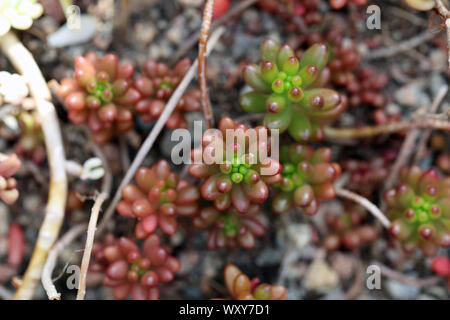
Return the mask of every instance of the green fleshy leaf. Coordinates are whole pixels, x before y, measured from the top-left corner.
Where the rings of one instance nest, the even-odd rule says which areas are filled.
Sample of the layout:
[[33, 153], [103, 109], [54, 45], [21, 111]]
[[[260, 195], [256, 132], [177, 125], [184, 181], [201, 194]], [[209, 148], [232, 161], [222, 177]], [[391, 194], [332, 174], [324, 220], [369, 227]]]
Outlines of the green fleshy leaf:
[[286, 98], [284, 95], [278, 94], [273, 94], [267, 99], [266, 104], [266, 110], [271, 113], [276, 114], [280, 113], [281, 112], [285, 109], [287, 102]]
[[300, 70], [299, 74], [302, 80], [302, 86], [305, 87], [309, 85], [314, 82], [317, 78], [319, 74], [319, 71], [317, 67], [313, 65], [309, 65], [304, 67]]
[[293, 109], [292, 114], [292, 118], [288, 130], [289, 133], [293, 139], [299, 142], [303, 141], [307, 141], [311, 139], [312, 131], [311, 124], [308, 118], [302, 113], [297, 110]]
[[279, 71], [277, 65], [273, 62], [269, 61], [265, 61], [262, 65], [261, 69], [263, 78], [267, 83], [271, 83], [277, 78]]
[[244, 78], [247, 84], [257, 91], [263, 92], [267, 92], [267, 93], [271, 92], [271, 86], [265, 82], [262, 76], [261, 67], [256, 65], [248, 65], [244, 70]]
[[265, 117], [264, 118], [264, 125], [270, 129], [279, 129], [280, 133], [285, 131], [289, 126], [292, 118], [292, 106], [288, 102], [280, 113], [269, 113], [271, 112], [266, 113]]
[[262, 61], [271, 61], [276, 62], [276, 59], [280, 46], [278, 42], [274, 40], [269, 38], [270, 39], [266, 39], [261, 43], [260, 52], [261, 57]]
[[341, 99], [339, 95], [335, 90], [324, 88], [317, 89], [313, 89], [304, 91], [304, 98], [299, 102], [299, 106], [313, 112], [318, 111], [327, 111], [332, 109], [339, 105], [340, 99]]
[[277, 64], [279, 69], [284, 70], [284, 65], [289, 58], [291, 57], [295, 57], [295, 54], [293, 50], [289, 45], [285, 44], [280, 48], [280, 49], [277, 56]]
[[245, 94], [240, 97], [239, 103], [242, 109], [247, 112], [254, 113], [261, 113], [266, 111], [266, 102], [269, 96], [259, 92], [253, 91], [254, 92], [249, 92]]
[[302, 69], [307, 66], [310, 65], [314, 65], [318, 68], [319, 72], [325, 67], [328, 62], [329, 58], [329, 51], [327, 46], [323, 44], [315, 44], [309, 48], [304, 54], [300, 62], [300, 69]]

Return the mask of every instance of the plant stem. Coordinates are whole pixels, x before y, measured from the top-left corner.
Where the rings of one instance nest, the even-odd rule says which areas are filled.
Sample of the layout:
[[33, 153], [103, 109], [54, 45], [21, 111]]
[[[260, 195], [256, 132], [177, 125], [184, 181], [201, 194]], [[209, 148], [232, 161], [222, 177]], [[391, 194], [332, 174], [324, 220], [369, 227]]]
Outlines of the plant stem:
[[38, 113], [41, 119], [50, 171], [50, 185], [45, 217], [39, 232], [38, 238], [29, 264], [26, 271], [21, 285], [15, 294], [14, 299], [31, 299], [40, 280], [43, 267], [49, 251], [55, 242], [57, 238], [61, 225], [63, 221], [67, 196], [67, 179], [65, 169], [65, 156], [60, 129], [55, 109], [51, 101], [51, 94], [39, 68], [32, 55], [12, 32], [9, 32], [0, 38], [0, 45], [2, 50], [14, 66], [27, 80], [31, 94], [35, 100]]
[[56, 264], [59, 253], [79, 236], [83, 231], [86, 227], [86, 224], [80, 224], [82, 225], [77, 225], [64, 234], [56, 243], [50, 251], [42, 272], [42, 283], [45, 290], [47, 294], [49, 300], [60, 300], [61, 295], [56, 289], [53, 283], [52, 278], [52, 274]]
[[389, 220], [379, 208], [367, 199], [357, 194], [345, 189], [337, 188], [336, 189], [336, 194], [340, 197], [353, 201], [359, 204], [365, 208], [370, 212], [382, 223], [385, 228], [389, 228], [391, 223]]
[[204, 9], [199, 42], [198, 51], [198, 78], [199, 86], [201, 93], [201, 101], [202, 109], [206, 124], [206, 129], [214, 128], [214, 119], [210, 101], [209, 96], [207, 83], [206, 64], [206, 55], [205, 57], [207, 43], [211, 26], [213, 11], [214, 4], [215, 0], [207, 0], [206, 4]]
[[[416, 150], [416, 154], [415, 154], [413, 162], [415, 163], [419, 162], [419, 161], [425, 153], [426, 147], [426, 145], [431, 135], [432, 131], [432, 130], [428, 129], [423, 132], [422, 136], [417, 145]], [[437, 112], [442, 102], [447, 94], [449, 88], [448, 85], [443, 85], [438, 91], [431, 106], [429, 112], [428, 110], [428, 115], [435, 115]]]
[[94, 204], [91, 211], [91, 215], [88, 227], [86, 243], [85, 248], [82, 259], [80, 276], [78, 289], [77, 296], [77, 300], [84, 300], [85, 293], [86, 289], [86, 278], [88, 270], [94, 239], [97, 223], [99, 213], [102, 205], [105, 200], [108, 196], [107, 194], [103, 192], [97, 196]]
[[[112, 216], [115, 210], [115, 208], [121, 197], [121, 190], [130, 182], [141, 163], [152, 147], [156, 139], [163, 128], [167, 120], [175, 108], [187, 87], [195, 75], [197, 67], [198, 61], [196, 60], [185, 75], [183, 79], [176, 89], [167, 103], [164, 110], [151, 131], [143, 143], [136, 156], [121, 182], [113, 198], [99, 224], [97, 235], [102, 234], [109, 220]], [[224, 31], [224, 28], [221, 27], [214, 32], [211, 36], [211, 38], [208, 43], [206, 55], [210, 52]]]
[[421, 120], [404, 121], [375, 126], [367, 126], [355, 128], [339, 128], [325, 127], [324, 129], [326, 138], [337, 140], [356, 139], [369, 138], [381, 135], [385, 135], [399, 132], [415, 128], [438, 129], [446, 131], [450, 131], [450, 122], [437, 119], [419, 119]]
[[450, 69], [450, 11], [444, 4], [442, 0], [435, 0], [435, 6], [439, 13], [445, 21], [445, 23], [447, 34], [447, 39], [448, 57], [448, 61], [449, 67]]

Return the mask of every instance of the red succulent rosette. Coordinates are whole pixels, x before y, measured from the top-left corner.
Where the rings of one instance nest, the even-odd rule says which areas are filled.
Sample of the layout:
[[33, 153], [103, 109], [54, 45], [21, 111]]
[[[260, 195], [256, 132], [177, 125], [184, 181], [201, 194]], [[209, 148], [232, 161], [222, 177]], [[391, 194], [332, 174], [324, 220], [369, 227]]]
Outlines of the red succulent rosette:
[[[145, 63], [143, 74], [136, 79], [134, 83], [135, 88], [140, 92], [141, 97], [136, 105], [136, 109], [139, 113], [143, 122], [151, 122], [156, 120], [161, 116], [167, 102], [181, 81], [191, 65], [191, 61], [187, 58], [182, 60], [171, 70], [166, 64], [150, 60]], [[180, 128], [187, 128], [187, 121], [184, 115], [185, 112], [192, 112], [201, 110], [200, 93], [199, 89], [191, 89], [184, 94], [178, 103], [175, 109], [167, 120], [166, 125], [169, 129]]]
[[6, 156], [0, 155], [0, 199], [7, 204], [11, 204], [15, 202], [19, 195], [17, 188], [17, 183], [16, 179], [12, 177], [17, 171], [21, 167], [21, 162], [15, 154], [10, 154], [12, 155]]
[[266, 232], [264, 225], [256, 218], [257, 214], [261, 210], [260, 206], [252, 204], [246, 213], [242, 214], [238, 212], [235, 208], [230, 208], [224, 212], [219, 212], [216, 208], [212, 207], [203, 208], [198, 215], [194, 216], [192, 221], [194, 226], [199, 229], [209, 229], [207, 241], [207, 248], [210, 250], [225, 248], [232, 248], [241, 247], [245, 249], [251, 249], [255, 247], [256, 243], [256, 238], [263, 236]]
[[296, 18], [301, 17], [307, 25], [317, 24], [322, 22], [324, 16], [318, 11], [321, 0], [259, 0], [257, 3], [260, 8], [268, 12], [279, 15], [279, 16], [288, 21], [288, 23], [296, 23]]
[[[232, 206], [240, 213], [244, 213], [248, 211], [251, 204], [260, 204], [268, 198], [269, 192], [268, 186], [277, 183], [281, 180], [280, 170], [282, 165], [276, 160], [269, 157], [270, 151], [270, 143], [264, 137], [269, 137], [268, 128], [260, 126], [253, 129], [253, 139], [250, 139], [249, 128], [243, 124], [236, 124], [231, 118], [225, 117], [220, 121], [218, 130], [209, 130], [202, 136], [202, 147], [192, 150], [191, 155], [194, 162], [189, 168], [189, 173], [193, 176], [204, 180], [201, 187], [201, 194], [204, 199], [214, 202], [216, 209], [220, 211], [226, 210]], [[199, 163], [195, 163], [196, 159], [201, 159]], [[227, 130], [229, 136], [232, 140], [227, 139]], [[262, 152], [268, 157], [261, 156]], [[206, 162], [205, 155], [209, 156]]]
[[370, 243], [374, 241], [378, 238], [378, 232], [376, 228], [368, 224], [363, 224], [364, 216], [357, 211], [353, 210], [352, 211], [338, 215], [331, 214], [327, 214], [326, 219], [327, 226], [333, 231], [323, 239], [323, 246], [330, 251], [339, 249], [341, 247], [352, 250], [357, 249], [362, 245], [366, 243]]
[[117, 299], [126, 299], [130, 294], [133, 300], [155, 300], [159, 299], [159, 284], [171, 282], [174, 278], [174, 274], [180, 270], [181, 266], [180, 262], [174, 257], [169, 255], [166, 249], [161, 247], [158, 235], [152, 234], [144, 241], [141, 251], [133, 240], [125, 237], [121, 237], [116, 244], [108, 246], [104, 249], [103, 254], [109, 264], [106, 270], [106, 274], [103, 280], [105, 286], [113, 288], [114, 297]]
[[137, 238], [142, 239], [153, 233], [158, 226], [166, 234], [171, 235], [176, 232], [178, 224], [176, 219], [177, 215], [191, 215], [197, 212], [200, 195], [198, 188], [190, 185], [185, 181], [179, 179], [176, 173], [171, 172], [168, 161], [161, 160], [151, 168], [140, 167], [135, 174], [136, 185], [129, 184], [123, 188], [122, 193], [123, 200], [119, 202], [116, 208], [119, 213], [126, 217], [133, 217], [139, 219], [135, 229], [135, 234]]
[[330, 148], [320, 148], [315, 151], [311, 146], [294, 143], [289, 146], [283, 146], [281, 150], [282, 168], [281, 174], [282, 178], [280, 183], [274, 186], [282, 191], [277, 194], [273, 200], [272, 205], [273, 210], [277, 213], [283, 213], [295, 206], [302, 209], [307, 215], [313, 215], [317, 212], [319, 205], [319, 200], [332, 200], [336, 195], [335, 189], [333, 183], [341, 175], [341, 167], [336, 163], [332, 163], [332, 153]]
[[133, 87], [133, 81], [134, 67], [129, 64], [120, 65], [117, 57], [113, 54], [107, 54], [101, 60], [94, 52], [90, 52], [85, 56], [75, 58], [75, 65], [74, 78], [67, 78], [62, 80], [58, 92], [59, 96], [63, 98], [69, 111], [68, 117], [74, 124], [82, 124], [87, 123], [93, 134], [94, 142], [101, 144], [107, 142], [118, 132], [126, 132], [134, 126], [133, 113], [134, 106], [140, 97], [140, 93]]
[[376, 157], [368, 161], [350, 159], [346, 160], [341, 163], [342, 170], [350, 175], [346, 188], [364, 196], [368, 198], [371, 198], [374, 192], [380, 189], [388, 175], [389, 162], [381, 157]]
[[235, 265], [229, 264], [225, 267], [224, 276], [226, 286], [232, 298], [238, 300], [284, 300], [287, 295], [287, 289], [280, 285], [271, 285], [264, 283], [260, 283], [259, 279], [255, 278], [251, 280], [238, 268]]
[[432, 169], [425, 171], [416, 166], [402, 168], [400, 175], [400, 184], [395, 188], [386, 191], [384, 198], [389, 208], [387, 212], [390, 216], [392, 220], [390, 232], [394, 237], [400, 240], [405, 251], [410, 252], [419, 247], [425, 255], [430, 256], [435, 255], [439, 247], [447, 248], [450, 247], [450, 177], [440, 178], [438, 173]]

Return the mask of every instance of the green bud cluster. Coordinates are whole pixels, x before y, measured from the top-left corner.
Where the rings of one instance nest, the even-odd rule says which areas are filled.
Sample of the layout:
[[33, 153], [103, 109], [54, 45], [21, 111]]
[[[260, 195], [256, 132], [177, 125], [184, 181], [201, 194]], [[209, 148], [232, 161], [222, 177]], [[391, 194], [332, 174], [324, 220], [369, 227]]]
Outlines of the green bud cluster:
[[312, 140], [319, 140], [323, 138], [322, 126], [336, 119], [346, 109], [347, 103], [334, 89], [316, 88], [315, 83], [329, 59], [328, 46], [321, 44], [315, 44], [304, 53], [302, 59], [298, 59], [290, 46], [286, 45], [281, 46], [275, 41], [268, 39], [261, 44], [261, 63], [257, 65], [248, 65], [244, 71], [244, 79], [253, 90], [240, 97], [240, 105], [245, 111], [255, 113], [265, 112], [264, 125], [271, 129], [278, 129], [282, 132], [286, 130], [297, 141], [302, 142]]

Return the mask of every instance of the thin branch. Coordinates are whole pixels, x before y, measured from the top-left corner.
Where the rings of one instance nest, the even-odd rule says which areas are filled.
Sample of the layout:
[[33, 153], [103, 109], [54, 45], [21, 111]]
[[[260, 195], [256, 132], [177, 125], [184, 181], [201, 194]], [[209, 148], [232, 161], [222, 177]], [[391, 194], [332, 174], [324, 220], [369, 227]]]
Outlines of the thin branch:
[[[431, 134], [432, 130], [428, 129], [424, 131], [422, 136], [417, 146], [416, 151], [416, 153], [413, 162], [416, 163], [420, 160], [425, 153], [426, 145], [428, 141]], [[441, 104], [447, 93], [449, 88], [447, 85], [443, 85], [439, 90], [436, 95], [428, 113], [429, 114], [433, 115], [434, 114], [438, 111], [439, 107]]]
[[101, 207], [103, 203], [107, 197], [107, 193], [102, 193], [97, 196], [94, 204], [92, 208], [91, 215], [88, 227], [86, 243], [81, 265], [81, 269], [78, 289], [77, 296], [77, 300], [84, 300], [85, 293], [86, 289], [86, 278], [88, 270], [91, 255], [96, 229], [98, 217]]
[[[121, 182], [99, 225], [97, 234], [101, 234], [104, 230], [109, 220], [112, 216], [115, 210], [115, 207], [121, 197], [121, 192], [124, 186], [130, 182], [141, 163], [152, 147], [156, 139], [163, 128], [168, 118], [175, 108], [179, 100], [196, 73], [198, 61], [196, 60], [185, 75], [183, 79], [176, 89], [167, 103], [162, 114], [145, 140], [132, 163]], [[207, 56], [224, 32], [224, 28], [219, 28], [212, 34], [207, 47]]]
[[363, 59], [367, 61], [377, 59], [392, 57], [400, 53], [409, 51], [418, 46], [433, 38], [434, 35], [427, 31], [412, 38], [394, 45], [376, 50], [372, 51], [369, 53], [363, 56]]
[[391, 223], [389, 220], [379, 208], [367, 199], [357, 194], [345, 189], [337, 188], [336, 189], [336, 194], [341, 197], [355, 202], [359, 204], [365, 208], [370, 212], [382, 223], [385, 228], [389, 228]]
[[206, 52], [206, 47], [210, 31], [214, 4], [215, 0], [207, 0], [204, 10], [199, 41], [198, 52], [198, 81], [201, 94], [201, 103], [202, 107], [203, 115], [205, 119], [206, 129], [214, 128], [214, 118], [208, 91], [206, 69], [207, 67], [205, 54]]
[[442, 277], [434, 276], [422, 279], [417, 279], [406, 275], [390, 268], [378, 262], [372, 262], [373, 265], [379, 266], [383, 275], [387, 277], [406, 284], [416, 287], [426, 287], [434, 285], [442, 281]]
[[450, 131], [450, 122], [437, 119], [419, 119], [421, 120], [404, 121], [375, 126], [368, 126], [352, 128], [339, 128], [325, 127], [324, 129], [326, 138], [336, 140], [356, 139], [371, 138], [380, 135], [384, 135], [396, 133], [407, 130], [417, 128], [434, 129], [438, 129], [446, 131]]
[[441, 16], [444, 18], [450, 18], [450, 11], [447, 9], [442, 0], [435, 0], [435, 4], [436, 8]]
[[86, 224], [82, 224], [74, 227], [67, 232], [64, 236], [59, 239], [50, 251], [47, 259], [43, 268], [41, 280], [44, 288], [47, 294], [49, 300], [60, 300], [60, 294], [56, 289], [53, 283], [52, 278], [52, 274], [56, 264], [60, 252], [78, 237], [82, 234], [83, 230], [86, 228]]
[[41, 119], [50, 171], [50, 188], [48, 194], [48, 199], [45, 217], [39, 232], [38, 238], [29, 264], [26, 271], [21, 285], [15, 294], [14, 299], [31, 299], [38, 285], [41, 275], [43, 267], [50, 249], [56, 241], [64, 216], [67, 194], [67, 179], [65, 169], [65, 155], [63, 146], [61, 133], [55, 108], [51, 102], [51, 94], [39, 68], [32, 55], [22, 44], [13, 33], [9, 32], [0, 38], [0, 45], [2, 50], [14, 66], [27, 79], [31, 94], [35, 100], [38, 113]]
[[407, 135], [403, 142], [396, 160], [392, 166], [385, 184], [383, 189], [390, 189], [394, 185], [397, 180], [398, 174], [400, 170], [408, 161], [412, 152], [413, 152], [415, 143], [420, 132], [418, 129], [412, 129]]
[[[415, 129], [410, 130], [407, 135], [403, 142], [396, 160], [391, 169], [389, 173], [388, 177], [384, 186], [384, 190], [390, 189], [394, 185], [396, 181], [401, 168], [407, 163], [414, 149], [415, 143], [420, 133], [420, 132], [417, 128], [413, 128]], [[425, 108], [421, 108], [415, 112], [412, 117], [413, 119], [417, 119], [419, 115], [424, 115], [426, 112]], [[385, 209], [382, 207], [383, 211]]]
[[[60, 295], [56, 290], [51, 277], [59, 254], [62, 250], [77, 238], [87, 226], [85, 223], [69, 230], [56, 244], [49, 253], [49, 254], [42, 273], [42, 282], [45, 289], [50, 300], [60, 300]], [[98, 157], [102, 162], [105, 173], [102, 183], [102, 195], [104, 195], [106, 199], [109, 195], [112, 185], [112, 174], [106, 158], [103, 152], [99, 146], [93, 142], [90, 130], [86, 130], [86, 132], [89, 137], [90, 145], [96, 157]], [[91, 216], [90, 224], [92, 220], [92, 214]], [[97, 203], [98, 197], [95, 204]], [[91, 247], [92, 249], [92, 242]]]
[[435, 0], [435, 5], [437, 10], [442, 17], [445, 21], [446, 28], [447, 32], [447, 39], [448, 57], [448, 61], [449, 67], [450, 69], [450, 13], [449, 9], [445, 6], [442, 0]]

